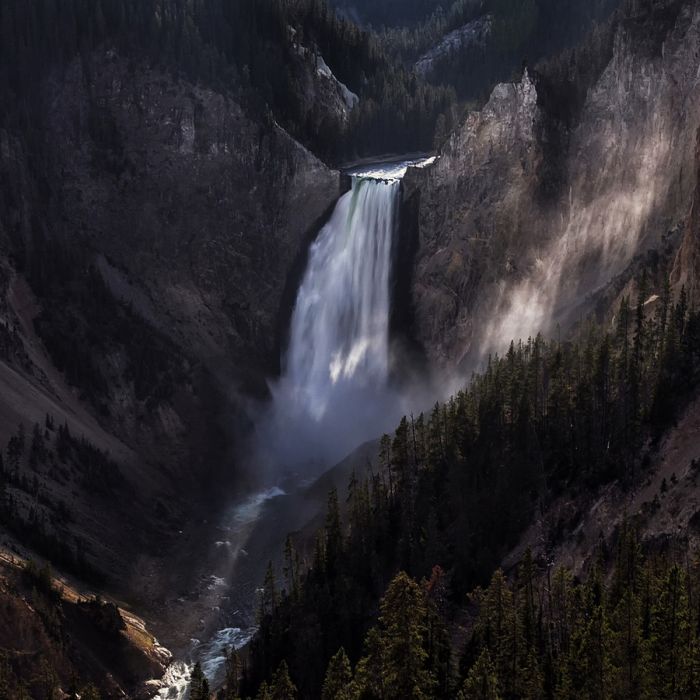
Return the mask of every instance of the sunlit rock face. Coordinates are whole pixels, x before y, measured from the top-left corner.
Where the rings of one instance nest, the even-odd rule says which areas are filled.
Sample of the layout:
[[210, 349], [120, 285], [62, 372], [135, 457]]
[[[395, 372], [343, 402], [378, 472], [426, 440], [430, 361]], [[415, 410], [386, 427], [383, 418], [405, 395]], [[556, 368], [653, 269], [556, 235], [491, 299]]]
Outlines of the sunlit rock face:
[[[695, 3], [666, 2], [651, 9], [638, 3], [632, 19], [620, 12], [606, 30], [600, 31], [574, 56], [566, 56], [523, 77], [521, 83], [497, 86], [483, 111], [471, 114], [450, 138], [434, 168], [407, 176], [405, 197], [420, 193], [419, 226], [420, 243], [413, 286], [414, 332], [435, 364], [445, 367], [474, 364], [488, 352], [504, 350], [510, 340], [567, 325], [584, 313], [587, 299], [688, 215], [696, 185], [695, 136], [700, 120], [700, 86], [697, 59], [700, 42], [700, 16]], [[571, 87], [584, 84], [590, 83], [573, 115]]]
[[527, 73], [518, 85], [498, 85], [484, 110], [470, 114], [461, 128], [453, 133], [433, 167], [424, 171], [409, 171], [405, 181], [404, 197], [412, 197], [412, 187], [418, 187], [420, 192], [419, 225], [419, 245], [413, 289], [416, 334], [434, 363], [447, 364], [459, 359], [472, 335], [472, 308], [474, 292], [499, 273], [493, 267], [498, 260], [505, 274], [511, 252], [516, 250], [523, 235], [522, 213], [532, 206], [538, 163], [541, 159], [541, 149], [537, 141], [537, 128], [541, 118], [534, 84]]
[[677, 291], [685, 288], [690, 306], [696, 308], [700, 305], [700, 129], [697, 134], [695, 154], [695, 167], [696, 185], [691, 210], [684, 227], [682, 239], [673, 263], [670, 279], [673, 288]]

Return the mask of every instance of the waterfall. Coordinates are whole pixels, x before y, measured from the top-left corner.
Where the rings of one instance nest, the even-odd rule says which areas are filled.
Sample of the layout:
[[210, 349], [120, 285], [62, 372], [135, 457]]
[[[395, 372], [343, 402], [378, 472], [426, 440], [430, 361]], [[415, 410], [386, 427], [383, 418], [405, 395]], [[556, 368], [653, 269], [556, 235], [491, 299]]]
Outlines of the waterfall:
[[[233, 539], [215, 543], [235, 552], [231, 561], [246, 555], [249, 538], [259, 519], [265, 517], [264, 503], [287, 494], [274, 483], [290, 484], [293, 489], [364, 442], [394, 428], [405, 409], [403, 394], [388, 385], [391, 367], [389, 329], [392, 263], [398, 228], [400, 181], [409, 166], [423, 167], [435, 161], [431, 159], [376, 164], [357, 171], [352, 177], [351, 190], [339, 198], [332, 215], [309, 250], [307, 267], [298, 291], [291, 321], [288, 347], [283, 357], [281, 378], [270, 385], [272, 400], [263, 411], [250, 412], [256, 423], [255, 437], [244, 453], [257, 481], [265, 486], [237, 506], [225, 528]], [[254, 630], [254, 622], [235, 611], [237, 627], [227, 625], [194, 646], [191, 659], [181, 660], [171, 666], [158, 697], [176, 700], [187, 696], [192, 661], [199, 660], [210, 679], [217, 683], [224, 659], [222, 650], [246, 643]], [[216, 588], [225, 573], [212, 576]], [[316, 514], [316, 504], [310, 503], [309, 518]], [[245, 580], [242, 591], [251, 583]]]
[[297, 408], [318, 421], [324, 417], [334, 396], [345, 388], [363, 385], [384, 386], [388, 375], [391, 259], [399, 188], [399, 180], [385, 181], [353, 176], [351, 190], [340, 199], [331, 218], [310, 250], [308, 266], [292, 317], [289, 347], [282, 377]]
[[288, 348], [282, 360], [282, 376], [271, 388], [273, 400], [269, 415], [258, 429], [262, 451], [268, 453], [269, 467], [276, 470], [281, 465], [311, 471], [341, 457], [355, 446], [391, 427], [386, 418], [396, 420], [395, 399], [387, 385], [390, 369], [389, 319], [392, 254], [396, 230], [400, 185], [398, 176], [379, 179], [375, 177], [353, 176], [351, 190], [340, 198], [331, 217], [310, 248], [307, 268], [298, 292], [290, 327]]
[[282, 355], [282, 376], [270, 385], [272, 401], [256, 424], [256, 436], [253, 451], [257, 474], [264, 478], [277, 478], [286, 471], [311, 475], [332, 464], [366, 441], [392, 429], [406, 408], [404, 395], [389, 380], [392, 373], [389, 325], [391, 306], [392, 263], [398, 229], [400, 182], [409, 166], [423, 167], [433, 162], [434, 158], [368, 165], [351, 174], [351, 190], [340, 197], [330, 218], [309, 249], [307, 267], [298, 291], [290, 325], [288, 346]]

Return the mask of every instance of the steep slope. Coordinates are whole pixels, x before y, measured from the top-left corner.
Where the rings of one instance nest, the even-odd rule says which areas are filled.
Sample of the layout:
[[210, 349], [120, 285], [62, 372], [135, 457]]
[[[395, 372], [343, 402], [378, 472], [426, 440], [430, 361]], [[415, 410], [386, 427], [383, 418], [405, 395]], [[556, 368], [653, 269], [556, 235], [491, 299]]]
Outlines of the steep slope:
[[375, 27], [390, 26], [412, 26], [439, 10], [444, 11], [452, 4], [452, 0], [383, 0], [371, 2], [367, 0], [331, 0], [330, 4], [339, 10], [341, 14], [361, 23], [371, 25]]
[[577, 499], [569, 495], [557, 500], [535, 519], [516, 547], [503, 560], [504, 571], [513, 571], [529, 547], [538, 560], [565, 566], [575, 574], [581, 574], [591, 568], [602, 542], [613, 551], [617, 538], [625, 520], [633, 521], [639, 529], [641, 542], [649, 549], [679, 548], [695, 557], [700, 550], [700, 501], [697, 487], [700, 465], [700, 399], [696, 398], [682, 413], [677, 423], [661, 439], [657, 448], [651, 451], [641, 477], [633, 488], [625, 488], [618, 482], [607, 484], [596, 492], [578, 494]]
[[80, 590], [64, 579], [55, 578], [48, 567], [39, 568], [32, 562], [28, 562], [0, 550], [0, 645], [0, 687], [5, 697], [52, 697], [62, 686], [85, 697], [94, 697], [96, 691], [104, 698], [151, 698], [155, 689], [153, 679], [162, 673], [169, 660], [169, 655], [148, 632], [142, 620], [114, 603]]
[[[504, 357], [494, 360], [458, 394], [428, 414], [402, 419], [392, 438], [381, 439], [377, 466], [365, 477], [360, 463], [343, 499], [333, 492], [307, 570], [287, 545], [283, 568], [287, 592], [278, 598], [273, 594], [269, 575], [261, 602], [262, 627], [252, 644], [253, 660], [249, 668], [253, 686], [268, 678], [285, 659], [303, 697], [316, 697], [328, 662], [341, 646], [355, 665], [355, 680], [361, 691], [391, 677], [383, 672], [367, 676], [362, 658], [376, 654], [371, 638], [364, 635], [379, 614], [379, 627], [386, 623], [387, 605], [377, 611], [377, 601], [391, 579], [403, 570], [430, 591], [437, 576], [441, 581], [441, 606], [430, 624], [458, 626], [470, 612], [464, 593], [485, 582], [532, 522], [526, 541], [545, 565], [555, 556], [575, 572], [613, 543], [627, 504], [630, 516], [640, 515], [651, 541], [696, 527], [697, 389], [700, 384], [700, 315], [689, 311], [683, 294], [674, 304], [666, 300], [659, 311], [638, 299], [636, 312], [621, 306], [615, 328], [588, 327], [570, 341], [540, 339], [517, 343]], [[446, 643], [446, 656], [431, 656], [435, 635], [430, 636], [419, 666], [440, 682], [441, 691], [431, 686], [426, 697], [455, 697], [444, 689], [455, 682], [457, 658], [471, 651], [463, 636]], [[665, 509], [658, 504], [674, 487], [680, 485]], [[524, 546], [510, 558], [511, 566], [523, 558]], [[411, 617], [414, 603], [404, 599], [405, 613]], [[339, 502], [349, 503], [343, 517]], [[308, 536], [297, 537], [302, 548]], [[573, 550], [575, 560], [564, 558]], [[318, 630], [308, 636], [301, 630]]]
[[[309, 239], [340, 192], [339, 177], [272, 121], [257, 121], [231, 97], [120, 57], [114, 50], [102, 50], [48, 74], [36, 90], [38, 102], [47, 106], [38, 143], [7, 127], [0, 135], [0, 237], [2, 362], [0, 366], [0, 445], [7, 461], [7, 445], [21, 423], [27, 442], [8, 478], [15, 507], [5, 524], [21, 542], [33, 512], [32, 501], [39, 497], [51, 545], [38, 550], [49, 558], [57, 541], [72, 550], [65, 563], [76, 563], [75, 541], [92, 571], [106, 576], [121, 592], [158, 597], [162, 582], [158, 570], [186, 521], [209, 502], [214, 483], [232, 484], [231, 439], [238, 409], [237, 390], [264, 392], [263, 375], [275, 371], [278, 355], [278, 317]], [[82, 453], [57, 459], [56, 429], [65, 425], [76, 445], [83, 439], [96, 449], [95, 482], [80, 476]], [[47, 443], [36, 460], [30, 443], [36, 430]], [[113, 485], [100, 469], [119, 472]], [[108, 486], [103, 495], [96, 486], [101, 477]]]
[[[435, 85], [450, 85], [460, 98], [469, 104], [484, 104], [494, 85], [509, 79], [525, 64], [531, 65], [577, 45], [594, 26], [606, 22], [621, 0], [590, 0], [586, 2], [551, 0], [456, 0], [425, 14], [417, 26], [390, 26], [380, 34], [388, 50], [398, 55], [405, 64], [412, 66], [415, 73]], [[382, 3], [374, 3], [374, 7], [381, 8]]]
[[670, 279], [676, 290], [685, 287], [689, 297], [690, 304], [696, 306], [700, 300], [700, 147], [700, 129], [697, 133], [695, 155], [695, 165], [696, 185], [691, 210], [683, 228], [683, 236], [674, 262]]
[[660, 237], [687, 217], [696, 185], [693, 147], [698, 126], [698, 93], [695, 58], [699, 42], [698, 15], [695, 4], [670, 1], [663, 3], [627, 3], [606, 28], [594, 32], [580, 49], [525, 75], [519, 84], [497, 86], [484, 110], [473, 114], [451, 135], [433, 169], [407, 176], [405, 198], [419, 200], [418, 225], [419, 247], [414, 274], [415, 334], [435, 364], [446, 366], [467, 365], [487, 351], [502, 349], [511, 339], [554, 328], [580, 316], [579, 303], [624, 269], [636, 254], [656, 245]]
[[197, 357], [220, 359], [231, 355], [236, 363], [246, 360], [268, 367], [275, 365], [276, 318], [288, 268], [303, 247], [304, 238], [340, 194], [338, 177], [273, 123], [267, 126], [251, 120], [236, 102], [217, 92], [174, 81], [166, 75], [145, 68], [130, 74], [127, 61], [110, 52], [95, 56], [90, 76], [85, 76], [78, 60], [49, 89], [49, 134], [56, 147], [56, 201], [66, 219], [61, 226], [66, 232], [80, 231], [101, 255], [99, 266], [112, 290], [186, 350]]

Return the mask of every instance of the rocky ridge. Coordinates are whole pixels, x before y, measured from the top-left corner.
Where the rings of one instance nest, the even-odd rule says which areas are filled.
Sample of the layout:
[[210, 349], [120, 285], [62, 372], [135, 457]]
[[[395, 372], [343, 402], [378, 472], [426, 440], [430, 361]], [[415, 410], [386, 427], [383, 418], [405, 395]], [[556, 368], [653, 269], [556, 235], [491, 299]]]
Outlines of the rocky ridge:
[[[592, 34], [581, 49], [525, 74], [519, 84], [497, 85], [484, 109], [473, 113], [451, 134], [433, 168], [409, 172], [404, 183], [404, 201], [419, 200], [418, 225], [419, 244], [413, 275], [414, 333], [433, 365], [447, 368], [472, 365], [485, 351], [503, 349], [510, 340], [576, 320], [584, 310], [577, 302], [600, 290], [640, 253], [658, 244], [663, 234], [688, 218], [696, 185], [693, 147], [698, 121], [697, 57], [700, 19], [694, 2], [631, 3], [613, 17], [609, 26]], [[578, 110], [576, 96], [571, 89], [583, 90]], [[596, 61], [602, 66], [598, 74], [589, 75]]]
[[[0, 267], [1, 273], [0, 446], [3, 450], [20, 425], [30, 439], [34, 425], [47, 428], [47, 464], [39, 464], [34, 483], [50, 500], [39, 511], [58, 538], [81, 539], [86, 559], [125, 595], [155, 596], [176, 571], [161, 572], [160, 560], [207, 498], [213, 483], [232, 482], [232, 440], [242, 394], [265, 392], [264, 376], [275, 372], [279, 355], [279, 314], [291, 287], [295, 263], [340, 193], [339, 176], [288, 135], [271, 117], [243, 108], [235, 98], [121, 57], [107, 48], [48, 75], [39, 92], [43, 104], [41, 145], [29, 144], [8, 129], [0, 133]], [[109, 508], [76, 476], [63, 476], [55, 466], [55, 429], [64, 424], [77, 441], [83, 438], [117, 465], [125, 493], [109, 496]], [[31, 513], [31, 495], [21, 489], [32, 475], [28, 444], [11, 489], [22, 518]], [[60, 500], [71, 515], [65, 527], [56, 519]], [[9, 532], [3, 539], [8, 545], [25, 551]]]

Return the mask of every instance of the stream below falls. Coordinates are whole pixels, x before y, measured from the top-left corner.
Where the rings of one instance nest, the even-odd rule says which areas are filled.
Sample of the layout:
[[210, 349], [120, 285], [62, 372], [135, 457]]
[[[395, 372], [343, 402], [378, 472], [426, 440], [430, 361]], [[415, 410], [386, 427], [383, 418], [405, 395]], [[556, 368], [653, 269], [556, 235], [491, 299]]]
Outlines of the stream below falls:
[[[305, 458], [320, 460], [327, 469], [358, 445], [393, 427], [403, 410], [398, 394], [389, 392], [387, 381], [390, 371], [389, 327], [392, 251], [396, 241], [401, 180], [409, 166], [423, 167], [433, 162], [434, 158], [368, 164], [349, 171], [353, 187], [338, 200], [334, 212], [310, 248], [307, 268], [298, 293], [291, 323], [289, 347], [282, 360], [282, 377], [270, 387], [273, 400], [268, 415], [258, 428], [260, 460], [278, 465], [278, 473], [290, 466], [284, 461], [299, 461], [299, 451], [306, 451]], [[286, 502], [286, 508], [298, 508], [299, 501], [286, 498], [288, 489], [273, 485], [236, 503], [225, 515], [217, 531], [222, 533], [207, 561], [210, 568], [192, 600], [177, 599], [183, 609], [195, 606], [197, 635], [166, 671], [158, 697], [164, 700], [186, 700], [192, 666], [198, 660], [213, 690], [223, 682], [226, 650], [244, 646], [254, 634], [257, 593], [268, 562], [279, 556], [287, 531], [274, 501]], [[307, 522], [325, 507], [324, 499], [307, 514], [295, 513], [295, 519]], [[290, 490], [302, 489], [309, 475], [301, 475]], [[321, 438], [329, 433], [334, 440], [331, 451]]]

